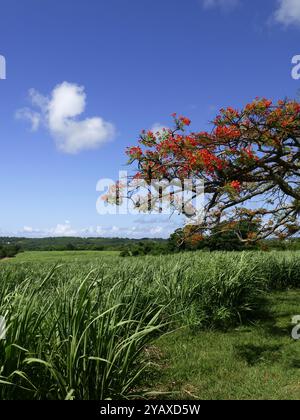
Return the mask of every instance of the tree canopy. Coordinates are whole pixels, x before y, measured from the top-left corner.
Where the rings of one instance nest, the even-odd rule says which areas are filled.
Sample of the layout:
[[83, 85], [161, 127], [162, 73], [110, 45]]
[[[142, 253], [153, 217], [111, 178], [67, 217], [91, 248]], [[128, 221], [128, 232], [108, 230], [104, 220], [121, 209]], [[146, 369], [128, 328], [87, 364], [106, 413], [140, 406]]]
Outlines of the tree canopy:
[[153, 179], [159, 180], [186, 179], [203, 179], [205, 183], [205, 205], [201, 224], [197, 225], [198, 232], [215, 229], [220, 223], [243, 219], [260, 226], [257, 231], [250, 231], [246, 238], [241, 235], [240, 241], [254, 241], [271, 236], [285, 238], [299, 233], [300, 193], [300, 104], [292, 100], [281, 100], [275, 103], [264, 98], [258, 98], [241, 109], [226, 108], [221, 110], [212, 123], [211, 131], [187, 131], [191, 121], [187, 118], [173, 113], [174, 125], [173, 129], [163, 129], [156, 133], [149, 131], [142, 131], [137, 145], [127, 149], [130, 164], [135, 165], [133, 179], [144, 179], [149, 185]]

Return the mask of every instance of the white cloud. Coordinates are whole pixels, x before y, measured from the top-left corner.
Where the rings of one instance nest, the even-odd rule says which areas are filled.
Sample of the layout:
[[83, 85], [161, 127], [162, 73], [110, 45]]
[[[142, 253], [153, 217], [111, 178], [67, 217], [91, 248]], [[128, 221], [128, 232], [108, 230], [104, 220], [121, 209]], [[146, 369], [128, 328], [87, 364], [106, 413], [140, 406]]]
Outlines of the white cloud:
[[32, 227], [28, 226], [24, 226], [23, 231], [25, 233], [33, 233], [34, 229]]
[[47, 110], [48, 105], [49, 101], [47, 97], [39, 93], [36, 89], [32, 88], [33, 89], [29, 89], [28, 96], [29, 94], [29, 98], [32, 104], [33, 105], [39, 108], [44, 112], [48, 111]]
[[159, 133], [163, 132], [164, 129], [168, 129], [170, 128], [166, 126], [159, 123], [154, 123], [150, 130], [154, 133], [158, 133], [159, 131]]
[[274, 17], [275, 21], [276, 21], [287, 26], [290, 25], [300, 25], [300, 0], [280, 0], [278, 1], [279, 5], [278, 8], [275, 12]]
[[239, 4], [240, 0], [202, 0], [202, 2], [204, 9], [209, 9], [217, 7], [222, 9], [225, 10], [230, 10], [237, 6]]
[[40, 125], [41, 121], [41, 114], [32, 110], [29, 108], [23, 108], [19, 110], [17, 110], [16, 114], [16, 118], [19, 119], [23, 119], [29, 121], [31, 125], [31, 130], [33, 131], [37, 131]]
[[150, 235], [153, 236], [158, 235], [162, 233], [163, 229], [161, 226], [155, 226], [157, 227], [152, 227], [150, 230]]
[[43, 237], [44, 236], [70, 236], [78, 234], [79, 232], [72, 228], [70, 222], [67, 221], [63, 224], [57, 224], [55, 227], [51, 228], [39, 229], [41, 228], [34, 228], [31, 226], [24, 226], [23, 229], [17, 234], [23, 234], [34, 237], [39, 236]]
[[168, 238], [177, 226], [172, 223], [168, 224], [164, 223], [160, 224], [156, 223], [146, 225], [142, 223], [127, 227], [118, 226], [114, 225], [110, 226], [93, 226], [77, 229], [73, 227], [69, 221], [64, 222], [66, 223], [60, 223], [53, 227], [47, 228], [35, 228], [31, 226], [24, 226], [19, 232], [10, 234], [13, 236], [38, 237], [67, 237], [71, 236], [86, 237], [105, 237], [140, 238], [155, 238], [159, 237]]
[[64, 224], [57, 224], [54, 228], [49, 230], [50, 235], [57, 236], [72, 236], [77, 234], [77, 231], [71, 227], [70, 223], [66, 223]]
[[24, 108], [16, 112], [16, 118], [22, 118], [30, 121], [33, 130], [37, 130], [40, 126], [42, 121], [54, 139], [59, 150], [66, 153], [75, 154], [83, 150], [95, 149], [101, 146], [115, 137], [116, 131], [114, 125], [100, 117], [87, 118], [79, 121], [78, 117], [85, 111], [86, 105], [86, 95], [83, 87], [72, 83], [64, 82], [55, 87], [51, 93], [50, 98], [44, 96], [32, 88], [29, 92], [29, 97], [32, 105], [38, 108], [39, 112], [28, 108]]

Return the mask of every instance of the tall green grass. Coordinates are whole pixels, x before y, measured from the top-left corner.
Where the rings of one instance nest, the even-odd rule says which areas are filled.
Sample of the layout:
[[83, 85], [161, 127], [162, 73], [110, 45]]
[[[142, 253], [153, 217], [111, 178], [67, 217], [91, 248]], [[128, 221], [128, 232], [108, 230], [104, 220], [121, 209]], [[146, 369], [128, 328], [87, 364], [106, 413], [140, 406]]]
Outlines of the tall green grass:
[[52, 270], [40, 283], [27, 277], [16, 286], [14, 290], [9, 291], [9, 285], [2, 287], [1, 313], [5, 315], [7, 324], [7, 339], [0, 342], [1, 384], [0, 393], [1, 399], [13, 398], [56, 399], [98, 399], [128, 397], [133, 392], [134, 386], [145, 366], [143, 359], [143, 349], [163, 327], [160, 321], [161, 308], [157, 302], [146, 302], [138, 289], [134, 290], [127, 288], [122, 279], [110, 287], [104, 289], [105, 277], [102, 273], [91, 271], [82, 279], [78, 278], [66, 279], [59, 270]]
[[271, 289], [281, 289], [300, 286], [300, 272], [299, 253], [204, 253], [199, 252], [179, 255], [157, 257], [121, 258], [114, 256], [70, 262], [53, 268], [53, 263], [31, 262], [0, 264], [0, 315], [5, 316], [7, 324], [6, 340], [0, 340], [0, 399], [85, 399], [130, 398], [140, 390], [139, 379], [146, 366], [146, 349], [156, 337], [169, 329], [188, 325], [194, 328], [225, 328], [244, 322], [261, 309], [263, 296]]

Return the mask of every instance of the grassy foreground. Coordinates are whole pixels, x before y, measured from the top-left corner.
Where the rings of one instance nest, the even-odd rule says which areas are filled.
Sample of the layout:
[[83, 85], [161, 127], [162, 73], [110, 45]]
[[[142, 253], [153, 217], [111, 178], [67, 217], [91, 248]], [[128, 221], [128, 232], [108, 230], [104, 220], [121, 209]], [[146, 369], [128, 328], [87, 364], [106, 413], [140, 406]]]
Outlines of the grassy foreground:
[[148, 383], [149, 388], [154, 391], [164, 393], [165, 398], [176, 399], [274, 399], [300, 399], [300, 341], [291, 340], [291, 314], [296, 314], [300, 312], [300, 290], [283, 292], [274, 292], [269, 295], [267, 301], [270, 311], [269, 316], [245, 326], [241, 326], [225, 332], [215, 331], [208, 331], [193, 333], [188, 329], [181, 330], [158, 339], [154, 345], [149, 351], [152, 356], [153, 368], [149, 374], [151, 379]]
[[0, 340], [0, 399], [81, 399], [130, 398], [153, 395], [158, 397], [215, 399], [240, 398], [299, 398], [300, 370], [299, 342], [291, 339], [291, 317], [300, 313], [300, 261], [298, 252], [246, 253], [211, 253], [200, 252], [158, 257], [122, 258], [115, 254], [98, 252], [22, 253], [17, 258], [0, 263], [0, 315], [5, 316], [7, 327], [6, 340]]

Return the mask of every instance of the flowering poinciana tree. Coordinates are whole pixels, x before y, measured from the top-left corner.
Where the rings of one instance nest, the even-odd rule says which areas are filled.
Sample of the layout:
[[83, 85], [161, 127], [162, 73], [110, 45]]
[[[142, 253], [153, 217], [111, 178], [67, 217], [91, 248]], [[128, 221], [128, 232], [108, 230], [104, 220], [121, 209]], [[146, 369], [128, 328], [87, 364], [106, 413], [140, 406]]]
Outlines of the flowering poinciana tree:
[[225, 220], [233, 222], [242, 218], [259, 224], [260, 228], [255, 234], [251, 232], [246, 240], [253, 241], [273, 235], [283, 238], [296, 234], [299, 230], [298, 217], [300, 210], [300, 104], [294, 101], [285, 100], [274, 103], [270, 100], [257, 98], [240, 110], [230, 108], [222, 109], [214, 121], [211, 132], [186, 132], [191, 122], [188, 118], [174, 115], [174, 129], [164, 129], [157, 133], [143, 131], [140, 136], [139, 145], [127, 149], [130, 164], [136, 164], [134, 178], [143, 179], [150, 184], [152, 180], [193, 179], [203, 179], [205, 183], [205, 207], [202, 221], [197, 227], [198, 232], [210, 230]]

